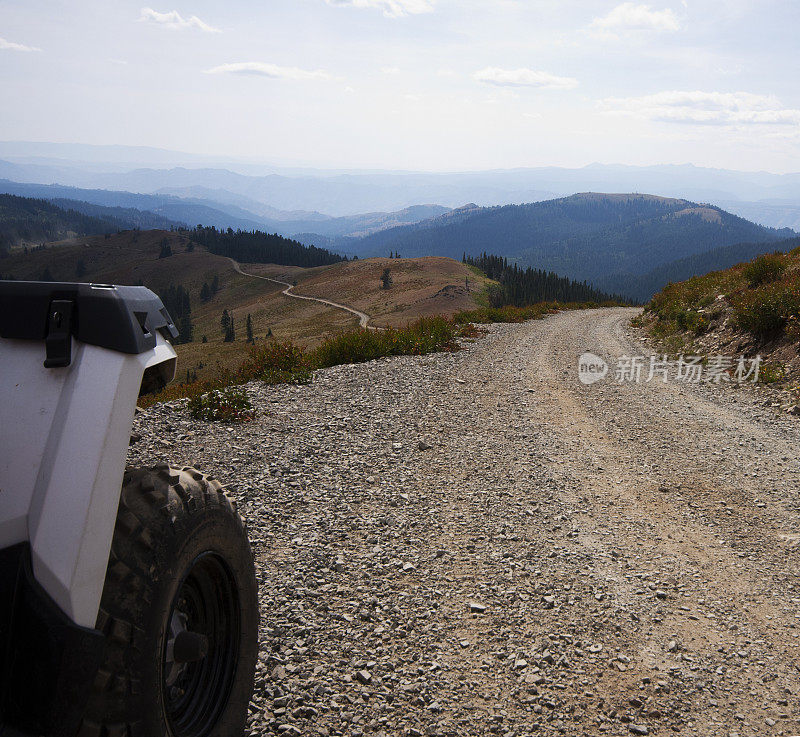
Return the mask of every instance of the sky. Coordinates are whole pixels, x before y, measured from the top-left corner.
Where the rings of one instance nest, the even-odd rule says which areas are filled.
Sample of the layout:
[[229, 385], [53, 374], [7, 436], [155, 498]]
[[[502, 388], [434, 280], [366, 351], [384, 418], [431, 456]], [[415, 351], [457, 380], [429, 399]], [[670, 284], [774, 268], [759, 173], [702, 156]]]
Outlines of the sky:
[[655, 0], [649, 3], [596, 0], [265, 0], [147, 0], [150, 5], [124, 0], [0, 0], [0, 139], [134, 145], [303, 166], [447, 171], [549, 166], [683, 164], [745, 170], [800, 171], [800, 2], [793, 0]]

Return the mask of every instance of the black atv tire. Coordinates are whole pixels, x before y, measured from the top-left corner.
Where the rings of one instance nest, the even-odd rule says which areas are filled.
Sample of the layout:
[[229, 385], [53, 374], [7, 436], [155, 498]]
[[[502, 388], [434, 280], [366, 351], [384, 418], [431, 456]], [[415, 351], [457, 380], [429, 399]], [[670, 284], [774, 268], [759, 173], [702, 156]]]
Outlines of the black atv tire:
[[106, 636], [105, 656], [93, 688], [78, 737], [241, 737], [244, 730], [258, 653], [258, 600], [252, 553], [243, 521], [218, 481], [191, 468], [176, 469], [163, 464], [152, 469], [129, 469], [125, 474], [97, 626]]

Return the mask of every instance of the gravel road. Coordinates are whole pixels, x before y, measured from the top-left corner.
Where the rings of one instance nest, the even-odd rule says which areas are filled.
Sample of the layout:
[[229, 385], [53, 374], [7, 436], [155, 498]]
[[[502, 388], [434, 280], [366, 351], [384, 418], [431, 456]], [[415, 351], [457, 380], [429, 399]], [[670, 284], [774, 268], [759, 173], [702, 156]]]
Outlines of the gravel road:
[[612, 378], [588, 387], [577, 381], [577, 357], [586, 350], [609, 357], [643, 352], [627, 323], [636, 310], [608, 309], [565, 313], [521, 325], [499, 325], [460, 353], [390, 359], [319, 371], [312, 386], [248, 386], [260, 417], [245, 425], [230, 427], [190, 421], [180, 403], [157, 406], [139, 414], [130, 463], [146, 466], [160, 460], [193, 464], [227, 482], [247, 521], [256, 552], [262, 604], [261, 660], [250, 716], [251, 734], [316, 735], [683, 735], [751, 737], [800, 734], [800, 630], [798, 418], [774, 414], [753, 392], [671, 384], [616, 384]]

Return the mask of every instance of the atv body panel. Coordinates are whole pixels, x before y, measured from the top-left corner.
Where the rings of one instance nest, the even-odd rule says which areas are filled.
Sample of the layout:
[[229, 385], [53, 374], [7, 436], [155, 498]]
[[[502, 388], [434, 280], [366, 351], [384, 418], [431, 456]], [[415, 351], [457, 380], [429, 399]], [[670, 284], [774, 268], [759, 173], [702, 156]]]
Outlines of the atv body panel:
[[27, 282], [0, 282], [0, 550], [27, 541], [30, 546], [34, 578], [75, 624], [94, 628], [105, 576], [135, 406], [145, 371], [158, 371], [166, 381], [174, 377], [176, 353], [164, 335], [174, 338], [178, 333], [157, 295], [143, 287]]

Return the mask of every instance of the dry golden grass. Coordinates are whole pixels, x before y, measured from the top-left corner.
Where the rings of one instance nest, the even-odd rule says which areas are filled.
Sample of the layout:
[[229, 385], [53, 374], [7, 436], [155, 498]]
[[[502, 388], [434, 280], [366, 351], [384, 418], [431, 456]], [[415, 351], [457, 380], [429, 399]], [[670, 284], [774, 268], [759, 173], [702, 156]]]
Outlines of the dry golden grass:
[[[484, 304], [482, 297], [490, 281], [462, 263], [443, 256], [407, 259], [370, 258], [310, 269], [256, 265], [242, 266], [246, 271], [292, 282], [297, 281], [296, 293], [332, 300], [357, 308], [373, 317], [372, 325], [398, 327], [424, 316], [442, 315], [451, 316], [461, 311], [474, 309]], [[385, 268], [389, 268], [392, 279], [391, 289], [382, 289], [380, 278]]]

